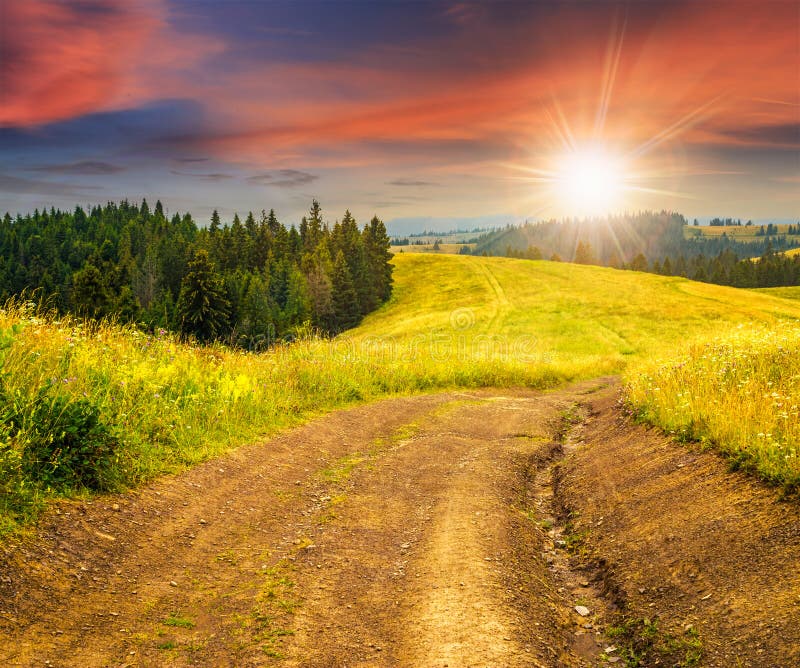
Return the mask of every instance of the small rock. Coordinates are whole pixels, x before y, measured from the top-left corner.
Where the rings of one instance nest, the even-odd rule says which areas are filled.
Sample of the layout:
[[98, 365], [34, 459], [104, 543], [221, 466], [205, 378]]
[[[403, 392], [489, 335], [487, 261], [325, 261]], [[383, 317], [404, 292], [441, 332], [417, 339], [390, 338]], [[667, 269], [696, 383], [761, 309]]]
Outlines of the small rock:
[[579, 605], [574, 608], [577, 613], [582, 616], [587, 616], [590, 614], [590, 610], [586, 607], [581, 605]]
[[617, 647], [615, 646], [608, 646], [604, 648], [604, 652], [608, 654], [615, 652], [617, 649]]
[[581, 587], [589, 587], [590, 584], [589, 581], [584, 580], [579, 583]]
[[115, 511], [119, 511], [120, 509], [120, 508], [119, 504], [115, 503], [112, 506], [112, 510]]
[[175, 581], [171, 581], [170, 580], [169, 585], [173, 587], [177, 587], [178, 585], [179, 584]]
[[207, 524], [207, 521], [205, 519], [201, 519], [200, 518], [199, 523], [203, 525]]

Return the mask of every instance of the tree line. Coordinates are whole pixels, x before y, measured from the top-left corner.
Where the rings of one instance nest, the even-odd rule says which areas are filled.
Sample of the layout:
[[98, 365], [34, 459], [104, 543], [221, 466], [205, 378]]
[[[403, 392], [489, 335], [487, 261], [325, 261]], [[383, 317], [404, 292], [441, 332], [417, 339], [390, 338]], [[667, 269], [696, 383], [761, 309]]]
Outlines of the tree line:
[[[725, 250], [712, 257], [701, 254], [687, 257], [681, 254], [676, 257], [668, 256], [651, 261], [642, 253], [637, 254], [627, 262], [601, 263], [590, 244], [579, 241], [570, 260], [577, 264], [602, 265], [620, 269], [648, 272], [668, 276], [679, 276], [698, 281], [743, 288], [779, 287], [800, 285], [800, 255], [789, 255], [776, 252], [769, 248], [761, 257], [741, 259], [731, 250]], [[508, 248], [505, 256], [521, 259], [563, 261], [562, 257], [556, 253], [546, 258], [538, 247], [533, 246], [522, 252]]]
[[651, 260], [682, 255], [687, 258], [701, 255], [713, 257], [726, 250], [731, 250], [741, 258], [763, 256], [768, 250], [781, 251], [800, 246], [800, 238], [792, 233], [777, 234], [778, 226], [765, 226], [763, 234], [756, 240], [741, 241], [731, 235], [724, 234], [717, 236], [696, 234], [682, 215], [672, 212], [663, 211], [629, 214], [592, 219], [570, 219], [559, 221], [553, 220], [509, 226], [479, 237], [473, 253], [483, 255], [508, 255], [508, 251], [525, 252], [531, 247], [539, 248], [544, 258], [548, 258], [555, 254], [567, 260], [571, 260], [579, 242], [590, 244], [599, 264], [615, 266], [629, 263], [640, 253]]
[[772, 287], [800, 284], [800, 257], [784, 255], [780, 251], [797, 247], [800, 243], [793, 237], [800, 232], [800, 225], [790, 226], [784, 234], [774, 225], [766, 225], [756, 241], [739, 241], [729, 235], [697, 236], [687, 233], [687, 220], [679, 214], [668, 212], [645, 212], [633, 215], [615, 216], [594, 220], [551, 221], [507, 227], [481, 237], [473, 251], [463, 246], [462, 253], [575, 262], [687, 277], [695, 280], [739, 287]]
[[13, 218], [7, 212], [0, 222], [0, 299], [34, 291], [53, 309], [92, 318], [111, 316], [148, 327], [171, 329], [203, 341], [220, 340], [251, 349], [260, 349], [308, 324], [326, 333], [336, 333], [352, 327], [390, 297], [392, 286], [389, 240], [383, 221], [375, 217], [361, 229], [349, 211], [331, 226], [323, 220], [321, 206], [315, 200], [298, 226], [289, 227], [279, 222], [273, 210], [241, 219], [237, 213], [229, 225], [214, 210], [209, 227], [199, 227], [189, 213], [167, 216], [160, 201], [152, 209], [144, 199], [139, 206], [125, 200], [85, 210], [79, 206], [71, 212], [52, 209]]

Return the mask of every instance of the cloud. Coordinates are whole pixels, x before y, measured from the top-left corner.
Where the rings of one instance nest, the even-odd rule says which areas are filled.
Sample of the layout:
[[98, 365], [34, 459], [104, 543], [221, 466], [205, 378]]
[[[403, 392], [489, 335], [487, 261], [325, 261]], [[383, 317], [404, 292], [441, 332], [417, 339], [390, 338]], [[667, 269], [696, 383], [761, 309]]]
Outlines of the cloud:
[[0, 127], [26, 127], [72, 118], [89, 113], [126, 108], [163, 96], [163, 91], [173, 89], [176, 84], [169, 80], [169, 73], [198, 62], [210, 53], [220, 51], [221, 45], [211, 36], [204, 36], [202, 41], [178, 32], [169, 24], [166, 0], [83, 0], [79, 2], [65, 2], [61, 0], [27, 0], [2, 4], [3, 27], [0, 42], [0, 88], [3, 92], [3, 103], [0, 109]]
[[317, 180], [319, 176], [293, 169], [283, 169], [275, 171], [259, 174], [248, 177], [247, 181], [252, 184], [288, 188], [309, 184]]
[[800, 148], [800, 121], [777, 124], [764, 124], [725, 130], [721, 133], [729, 137], [748, 143], [791, 149]]
[[46, 165], [29, 168], [30, 171], [36, 171], [60, 174], [97, 175], [113, 174], [125, 171], [126, 167], [121, 166], [99, 161], [82, 161], [73, 163]]
[[209, 161], [209, 157], [181, 157], [179, 158], [173, 158], [173, 161], [180, 163], [197, 163]]
[[233, 175], [225, 173], [193, 173], [183, 172], [176, 170], [170, 170], [171, 173], [175, 175], [195, 178], [210, 181], [225, 181], [234, 178]]
[[33, 194], [49, 196], [80, 197], [87, 196], [85, 191], [98, 190], [103, 189], [95, 186], [68, 184], [36, 180], [0, 174], [0, 192], [4, 192], [16, 194]]
[[[213, 97], [226, 100], [226, 116], [202, 131], [175, 138], [176, 145], [226, 159], [265, 165], [315, 160], [314, 165], [357, 166], [381, 164], [459, 164], [537, 156], [562, 150], [568, 135], [578, 142], [591, 140], [597, 132], [625, 153], [661, 134], [665, 141], [650, 145], [665, 153], [682, 144], [741, 140], [718, 131], [748, 116], [769, 115], [768, 124], [781, 125], [797, 117], [796, 63], [800, 54], [797, 32], [786, 28], [797, 23], [793, 3], [777, 3], [770, 13], [754, 4], [732, 0], [712, 8], [705, 3], [630, 3], [626, 16], [616, 3], [500, 3], [480, 6], [460, 3], [415, 9], [419, 31], [402, 31], [378, 44], [354, 41], [358, 48], [323, 33], [310, 52], [283, 58], [240, 60]], [[696, 114], [698, 108], [717, 98], [721, 101]], [[470, 20], [475, 11], [481, 20]], [[436, 154], [437, 143], [445, 152]]]
[[433, 182], [420, 180], [416, 180], [406, 179], [401, 178], [386, 183], [389, 185], [404, 187], [437, 187], [441, 185], [441, 184]]

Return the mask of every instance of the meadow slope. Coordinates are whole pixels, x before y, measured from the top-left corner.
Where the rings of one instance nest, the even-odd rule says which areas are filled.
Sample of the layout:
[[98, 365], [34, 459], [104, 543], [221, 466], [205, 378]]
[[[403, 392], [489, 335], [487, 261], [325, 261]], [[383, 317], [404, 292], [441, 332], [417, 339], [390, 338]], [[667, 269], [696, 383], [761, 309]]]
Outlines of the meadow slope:
[[543, 389], [563, 382], [619, 374], [645, 360], [669, 356], [693, 340], [708, 341], [743, 323], [768, 326], [800, 318], [800, 302], [768, 294], [614, 269], [549, 262], [443, 255], [405, 254], [394, 256], [396, 288], [389, 303], [365, 319], [361, 326], [329, 341], [306, 333], [290, 344], [280, 345], [263, 354], [187, 345], [165, 331], [153, 336], [107, 324], [87, 325], [68, 319], [39, 318], [24, 307], [0, 310], [0, 357], [3, 367], [0, 409], [7, 427], [0, 431], [0, 533], [33, 516], [44, 499], [89, 489], [109, 490], [127, 487], [205, 460], [330, 410], [383, 396], [435, 391], [439, 389], [518, 386]]
[[395, 256], [395, 292], [389, 304], [365, 319], [364, 324], [339, 338], [355, 345], [355, 351], [397, 351], [396, 359], [408, 356], [434, 364], [440, 360], [451, 364], [479, 362], [487, 358], [520, 370], [522, 382], [534, 368], [548, 368], [552, 376], [570, 380], [619, 373], [635, 362], [674, 351], [694, 339], [706, 340], [741, 323], [772, 323], [800, 318], [800, 305], [766, 292], [754, 292], [671, 277], [576, 264], [496, 258], [402, 254]]

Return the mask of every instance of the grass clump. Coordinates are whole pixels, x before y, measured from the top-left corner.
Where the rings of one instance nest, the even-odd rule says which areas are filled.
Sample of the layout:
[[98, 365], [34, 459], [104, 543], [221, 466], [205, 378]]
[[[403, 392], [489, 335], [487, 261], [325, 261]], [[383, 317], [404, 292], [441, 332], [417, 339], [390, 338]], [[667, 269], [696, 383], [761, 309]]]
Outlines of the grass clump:
[[621, 646], [617, 655], [625, 661], [625, 666], [634, 667], [656, 665], [668, 665], [683, 668], [699, 665], [703, 655], [702, 642], [695, 627], [687, 626], [682, 633], [673, 634], [660, 629], [659, 619], [624, 617], [615, 625], [608, 627], [605, 631], [608, 637], [617, 641]]
[[161, 622], [166, 626], [189, 629], [194, 628], [195, 624], [194, 622], [186, 617], [182, 616], [179, 612], [175, 612]]
[[682, 440], [700, 441], [716, 449], [729, 458], [732, 466], [754, 472], [767, 481], [784, 486], [790, 493], [800, 488], [800, 326], [792, 322], [768, 326], [741, 326], [712, 342], [690, 346], [687, 355], [666, 362], [648, 365], [629, 378], [626, 385], [627, 400], [638, 418], [661, 428]]

